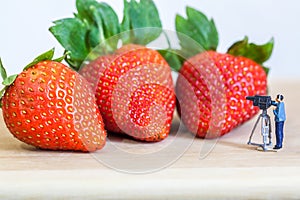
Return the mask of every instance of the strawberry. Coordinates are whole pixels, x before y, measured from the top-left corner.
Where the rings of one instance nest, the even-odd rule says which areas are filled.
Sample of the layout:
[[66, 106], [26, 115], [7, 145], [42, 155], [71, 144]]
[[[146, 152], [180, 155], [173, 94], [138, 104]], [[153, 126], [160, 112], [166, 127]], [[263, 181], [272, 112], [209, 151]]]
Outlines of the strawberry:
[[93, 151], [100, 149], [104, 146], [106, 137], [103, 120], [97, 108], [94, 97], [89, 84], [83, 77], [60, 62], [52, 61], [54, 51], [53, 49], [38, 57], [30, 64], [18, 75], [7, 77], [5, 70], [1, 64], [1, 71], [3, 76], [5, 87], [3, 91], [4, 93], [1, 101], [4, 120], [7, 127], [14, 136], [21, 141], [42, 149], [57, 150]]
[[[175, 97], [170, 68], [168, 64], [160, 54], [156, 51], [145, 47], [145, 45], [157, 38], [161, 33], [161, 25], [156, 7], [152, 1], [147, 0], [124, 2], [124, 17], [122, 23], [119, 24], [117, 15], [107, 4], [98, 2], [93, 0], [77, 0], [76, 4], [78, 12], [74, 18], [64, 19], [56, 21], [54, 26], [49, 29], [52, 33], [67, 51], [69, 53], [66, 59], [68, 63], [88, 80], [93, 86], [99, 109], [102, 115], [107, 130], [113, 132], [127, 134], [138, 140], [151, 142], [160, 141], [168, 136], [175, 107]], [[150, 31], [141, 28], [150, 26], [148, 27], [159, 27]], [[117, 44], [122, 41], [123, 47], [119, 48]], [[76, 40], [76, 44], [72, 42]], [[88, 61], [87, 65], [84, 61]]]
[[[167, 137], [170, 130], [171, 123], [175, 106], [175, 99], [170, 68], [167, 63], [158, 52], [142, 46], [134, 45], [127, 45], [119, 49], [114, 55], [104, 56], [100, 57], [83, 68], [80, 72], [85, 78], [92, 83], [96, 83], [96, 93], [97, 103], [102, 114], [107, 128], [110, 132], [125, 133], [139, 140], [152, 141], [158, 141]], [[96, 71], [99, 74], [96, 81], [94, 80]]]
[[[62, 45], [68, 53], [66, 60], [69, 64], [87, 79], [93, 86], [99, 109], [102, 115], [107, 130], [113, 132], [127, 134], [138, 140], [153, 142], [162, 140], [168, 136], [175, 107], [175, 94], [172, 81], [170, 68], [168, 64], [158, 52], [145, 47], [145, 45], [157, 38], [161, 33], [161, 25], [156, 7], [152, 1], [147, 0], [124, 2], [124, 18], [120, 25], [117, 16], [108, 4], [98, 2], [93, 0], [77, 0], [76, 4], [78, 12], [74, 18], [64, 19], [56, 21], [54, 26], [49, 29], [52, 33]], [[159, 27], [150, 31], [140, 29], [144, 27]], [[118, 48], [118, 41], [122, 41], [124, 47]], [[72, 34], [79, 29], [78, 34]], [[77, 41], [75, 46], [71, 41]], [[87, 66], [84, 61], [89, 61]], [[143, 13], [139, 12], [143, 9]]]
[[183, 64], [179, 72], [179, 76], [176, 85], [176, 91], [179, 107], [179, 112], [184, 123], [190, 131], [199, 137], [214, 138], [225, 134], [242, 123], [253, 117], [259, 110], [247, 102], [245, 96], [261, 95], [265, 95], [267, 91], [267, 70], [261, 65], [270, 57], [273, 47], [273, 38], [269, 43], [262, 45], [249, 44], [247, 38], [234, 44], [227, 53], [220, 53], [216, 51], [218, 44], [218, 34], [213, 20], [209, 20], [204, 14], [188, 6], [187, 11], [187, 18], [177, 15], [176, 20], [176, 28], [182, 49], [178, 51], [188, 59]]

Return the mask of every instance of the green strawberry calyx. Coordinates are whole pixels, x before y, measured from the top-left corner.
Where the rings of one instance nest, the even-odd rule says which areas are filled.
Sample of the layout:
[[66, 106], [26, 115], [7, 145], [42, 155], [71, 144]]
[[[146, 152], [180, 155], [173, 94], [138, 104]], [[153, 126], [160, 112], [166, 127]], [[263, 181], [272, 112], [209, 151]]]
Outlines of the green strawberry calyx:
[[[219, 37], [217, 29], [213, 19], [208, 19], [205, 14], [191, 7], [186, 7], [186, 18], [177, 14], [175, 21], [176, 29], [181, 49], [170, 51], [175, 53], [162, 54], [165, 58], [170, 64], [173, 69], [178, 71], [185, 60], [197, 54], [202, 52], [211, 50], [216, 52], [218, 45], [219, 41]], [[247, 36], [244, 39], [235, 43], [228, 49], [227, 53], [236, 56], [242, 56], [251, 59], [261, 65], [268, 74], [269, 69], [262, 64], [269, 59], [272, 53], [274, 45], [274, 40], [273, 38], [265, 44], [261, 45], [257, 45], [253, 43], [249, 43]], [[195, 45], [191, 44], [191, 42], [186, 42], [186, 37], [190, 37], [194, 41]], [[179, 55], [184, 55], [186, 59], [179, 58], [178, 59]], [[177, 55], [176, 52], [185, 52]]]
[[211, 50], [216, 50], [218, 46], [219, 42], [219, 38], [216, 26], [213, 19], [209, 19], [202, 13], [191, 7], [186, 7], [186, 13], [187, 17], [185, 18], [177, 14], [175, 21], [176, 31], [183, 34], [188, 36], [196, 42], [201, 45], [203, 49], [196, 48], [192, 45], [184, 43], [181, 39], [182, 37], [178, 35], [181, 47], [186, 50], [189, 51], [191, 56], [201, 52], [198, 51]]
[[[152, 0], [140, 0], [138, 3], [136, 0], [124, 1], [123, 18], [121, 24], [115, 11], [106, 3], [93, 0], [76, 0], [76, 4], [77, 12], [73, 18], [67, 18], [54, 21], [54, 25], [49, 30], [68, 53], [65, 59], [73, 69], [79, 70], [82, 64], [98, 45], [105, 46], [106, 53], [111, 53], [118, 48], [119, 40], [109, 40], [109, 38], [113, 37], [123, 32], [121, 39], [123, 44], [135, 43], [136, 44], [145, 45], [158, 38], [162, 31], [162, 27], [157, 8]], [[157, 31], [145, 32], [138, 30], [147, 27], [155, 27]], [[98, 57], [96, 54], [94, 58]]]
[[264, 66], [263, 67], [263, 63], [267, 61], [271, 56], [273, 50], [274, 44], [274, 38], [272, 38], [266, 43], [262, 45], [257, 45], [253, 43], [249, 43], [247, 35], [244, 39], [235, 43], [228, 49], [227, 53], [236, 56], [242, 56], [250, 59], [254, 61], [262, 66], [268, 75], [269, 70], [270, 69]]
[[[4, 86], [0, 92], [0, 102], [5, 92], [9, 86], [13, 84], [16, 79], [18, 75], [19, 74], [8, 76], [5, 68], [4, 67], [0, 57], [0, 72], [3, 82], [2, 80], [2, 85]], [[24, 71], [37, 64], [40, 62], [48, 60], [57, 61], [55, 62], [60, 62], [65, 58], [66, 54], [59, 58], [55, 59], [53, 59], [54, 54], [55, 50], [53, 47], [52, 49], [42, 54], [37, 57], [30, 63], [23, 68], [23, 72]]]

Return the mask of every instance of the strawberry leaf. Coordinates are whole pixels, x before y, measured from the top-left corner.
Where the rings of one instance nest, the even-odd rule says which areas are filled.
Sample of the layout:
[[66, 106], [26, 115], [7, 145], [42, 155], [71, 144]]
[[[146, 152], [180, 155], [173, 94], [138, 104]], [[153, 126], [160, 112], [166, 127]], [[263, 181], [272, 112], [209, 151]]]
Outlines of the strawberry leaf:
[[50, 31], [64, 48], [69, 52], [69, 56], [67, 56], [68, 59], [72, 61], [71, 64], [73, 68], [79, 67], [84, 59], [85, 59], [89, 52], [89, 50], [86, 44], [86, 40], [88, 32], [88, 25], [78, 18], [67, 18], [65, 19], [59, 20], [54, 22], [55, 25], [53, 26], [49, 29]]
[[7, 77], [7, 73], [2, 63], [1, 57], [0, 59], [0, 71], [2, 79], [3, 80], [5, 80]]
[[241, 56], [246, 57], [252, 60], [261, 65], [270, 58], [271, 55], [273, 50], [274, 44], [274, 40], [273, 38], [268, 42], [265, 44], [261, 45], [257, 45], [253, 43], [249, 43], [248, 38], [249, 37], [245, 37], [243, 40], [239, 41], [234, 44], [229, 48], [228, 53], [235, 56]]
[[170, 66], [172, 70], [177, 71], [179, 71], [183, 64], [185, 60], [183, 57], [179, 55], [178, 50], [166, 49], [164, 50], [158, 50], [159, 53], [163, 56]]
[[[176, 16], [175, 24], [176, 26], [176, 31], [179, 32], [178, 37], [179, 38], [181, 47], [186, 51], [190, 51], [191, 56], [200, 53], [198, 45], [202, 45], [203, 50], [216, 50], [219, 42], [218, 33], [215, 24], [213, 20], [209, 20], [202, 12], [198, 11], [191, 7], [186, 8], [187, 19], [179, 15]], [[184, 35], [191, 37], [197, 44], [193, 45], [184, 43], [185, 39]]]
[[0, 94], [0, 108], [2, 108], [2, 98], [5, 93], [5, 92], [10, 85], [13, 84], [13, 83], [16, 79], [18, 75], [12, 75], [8, 77], [7, 76], [4, 80], [3, 78], [2, 86], [3, 85], [5, 86], [1, 89]]
[[63, 56], [62, 56], [58, 58], [52, 60], [56, 62], [61, 62], [65, 59], [69, 52], [67, 52], [65, 51]]
[[[54, 26], [50, 27], [50, 31], [59, 42], [65, 49], [69, 54], [64, 58], [75, 70], [79, 70], [82, 63], [86, 58], [91, 51], [101, 42], [105, 40], [104, 30], [107, 29], [109, 30], [110, 34], [114, 34], [118, 28], [112, 27], [115, 25], [111, 25], [113, 19], [119, 21], [115, 13], [110, 7], [103, 3], [99, 3], [94, 0], [77, 0], [76, 5], [78, 12], [74, 18], [68, 18], [60, 20], [54, 22]], [[101, 11], [102, 8], [110, 9], [110, 11]], [[110, 15], [103, 18], [100, 14]]]
[[[126, 35], [122, 38], [123, 44], [130, 43], [137, 43], [142, 45], [146, 45], [161, 35], [161, 24], [158, 12], [156, 7], [152, 0], [140, 0], [139, 3], [135, 0], [131, 0], [128, 2], [124, 0], [124, 16], [122, 24], [119, 23], [119, 19], [116, 13], [108, 4], [94, 0], [76, 0], [76, 6], [78, 13], [74, 14], [74, 18], [70, 18], [59, 20], [54, 22], [54, 26], [50, 27], [50, 31], [67, 52], [69, 52], [65, 59], [75, 70], [79, 70], [84, 60], [101, 44], [101, 48], [103, 48], [105, 53], [109, 53], [117, 49], [119, 40], [108, 39], [119, 34], [123, 31], [128, 31], [131, 33]], [[147, 31], [144, 30], [145, 27], [157, 27], [157, 30]]]
[[122, 1], [124, 2], [123, 18], [122, 22], [120, 26], [121, 30], [122, 33], [123, 31], [122, 38], [123, 42], [126, 44], [130, 43], [132, 36], [133, 36], [131, 32], [128, 31], [131, 30], [132, 27], [131, 26], [129, 10], [130, 10], [130, 6], [127, 0]]
[[6, 89], [7, 91], [7, 86], [3, 87], [0, 91], [0, 108], [2, 108], [2, 97], [4, 96]]
[[22, 70], [25, 70], [29, 68], [42, 61], [48, 60], [52, 60], [52, 59], [54, 55], [54, 48], [52, 48], [52, 49], [42, 54], [37, 57]]
[[[124, 16], [121, 25], [121, 32], [131, 31], [127, 33], [129, 34], [124, 34], [124, 37], [122, 39], [124, 44], [132, 43], [136, 43], [142, 45], [146, 45], [160, 36], [162, 29], [161, 31], [162, 26], [157, 8], [152, 0], [142, 0], [138, 3], [137, 1], [133, 0], [128, 1], [124, 0]], [[155, 27], [158, 29], [152, 29], [150, 33], [148, 29], [141, 29], [147, 27]]]
[[[107, 4], [103, 2], [100, 3], [94, 0], [76, 0], [76, 6], [79, 13], [75, 16], [82, 21], [87, 21], [89, 31], [88, 36], [88, 44], [91, 48], [95, 48], [99, 43], [103, 42], [108, 38], [112, 37], [120, 32], [119, 22], [118, 17], [114, 10]], [[108, 46], [112, 45], [112, 48], [116, 48], [116, 44], [107, 44]]]
[[113, 36], [114, 36], [120, 32], [120, 28], [119, 21], [117, 14], [115, 12], [108, 4], [104, 3], [100, 3], [95, 9], [93, 13], [94, 16], [97, 16], [97, 13], [102, 19], [102, 23], [97, 26], [102, 25], [103, 25], [103, 31], [105, 38], [109, 38]]
[[120, 28], [119, 24], [118, 17], [114, 11], [108, 4], [104, 3], [100, 3], [96, 6], [91, 7], [92, 15], [93, 13], [93, 18], [95, 23], [91, 26], [89, 35], [89, 39], [91, 47], [94, 48], [101, 43], [105, 43], [106, 48], [111, 51], [115, 50], [117, 47], [117, 42], [116, 42], [112, 40], [105, 40], [107, 39], [118, 34], [120, 32]]
[[9, 86], [14, 82], [18, 75], [12, 75], [3, 80], [2, 84], [5, 86]]
[[[87, 28], [85, 35], [86, 33], [86, 38], [83, 43], [86, 47], [89, 50], [93, 48], [99, 44], [101, 40], [103, 40], [104, 39], [103, 28], [102, 20], [99, 14], [95, 13], [95, 9], [99, 3], [94, 0], [77, 0], [76, 2], [76, 6], [78, 13], [74, 15], [76, 19], [77, 17], [80, 21], [85, 22], [86, 22]], [[71, 58], [72, 60], [72, 56], [70, 56]]]
[[99, 3], [94, 0], [76, 0], [76, 9], [77, 7], [78, 14], [75, 16], [83, 21], [85, 20], [89, 22], [90, 23], [94, 23], [92, 14], [93, 15], [91, 11], [92, 7], [98, 6], [96, 5]]

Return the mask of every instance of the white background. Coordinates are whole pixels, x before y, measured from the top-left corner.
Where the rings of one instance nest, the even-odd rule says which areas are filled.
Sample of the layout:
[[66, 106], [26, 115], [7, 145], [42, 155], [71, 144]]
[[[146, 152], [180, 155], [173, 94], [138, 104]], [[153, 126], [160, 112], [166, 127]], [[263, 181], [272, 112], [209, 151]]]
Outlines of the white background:
[[[277, 0], [177, 0], [154, 0], [160, 12], [164, 28], [174, 30], [174, 20], [176, 12], [184, 16], [186, 5], [199, 9], [210, 17], [214, 17], [220, 36], [220, 42], [219, 51], [224, 52], [234, 42], [241, 39], [247, 34], [251, 42], [263, 43], [267, 41], [273, 36], [275, 39], [275, 47], [273, 55], [266, 64], [272, 68], [270, 76], [274, 78], [300, 78], [300, 66], [298, 61], [300, 57], [300, 43], [298, 37], [300, 34], [300, 1], [296, 0], [287, 0], [283, 1]], [[4, 64], [8, 69], [9, 74], [20, 72], [23, 67], [39, 54], [55, 46], [59, 57], [64, 51], [47, 29], [52, 25], [52, 21], [66, 17], [71, 17], [73, 12], [76, 12], [75, 7], [75, 0], [0, 0], [0, 55]], [[117, 12], [122, 19], [123, 0], [106, 0]]]

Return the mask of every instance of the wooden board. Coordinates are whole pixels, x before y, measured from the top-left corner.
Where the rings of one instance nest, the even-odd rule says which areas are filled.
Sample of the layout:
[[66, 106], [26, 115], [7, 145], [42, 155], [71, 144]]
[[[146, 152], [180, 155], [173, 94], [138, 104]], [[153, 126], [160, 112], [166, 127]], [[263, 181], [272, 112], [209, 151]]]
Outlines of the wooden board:
[[[198, 199], [202, 197], [206, 199], [226, 198], [249, 199], [300, 198], [300, 124], [299, 120], [300, 106], [299, 100], [300, 96], [299, 87], [300, 81], [294, 80], [272, 80], [270, 90], [273, 97], [279, 92], [284, 94], [286, 99], [287, 119], [285, 129], [284, 148], [277, 152], [265, 152], [257, 151], [256, 147], [247, 145], [248, 138], [256, 119], [249, 121], [218, 140], [207, 140], [195, 139], [188, 133], [181, 135], [176, 134], [179, 121], [175, 121], [171, 136], [163, 142], [150, 145], [110, 136], [109, 145], [102, 150], [94, 154], [66, 152], [41, 151], [26, 145], [13, 138], [5, 127], [2, 116], [0, 130], [0, 199], [42, 199], [46, 198], [69, 199]], [[261, 136], [258, 131], [254, 136], [254, 141], [261, 142]], [[274, 115], [270, 113], [272, 120]]]

